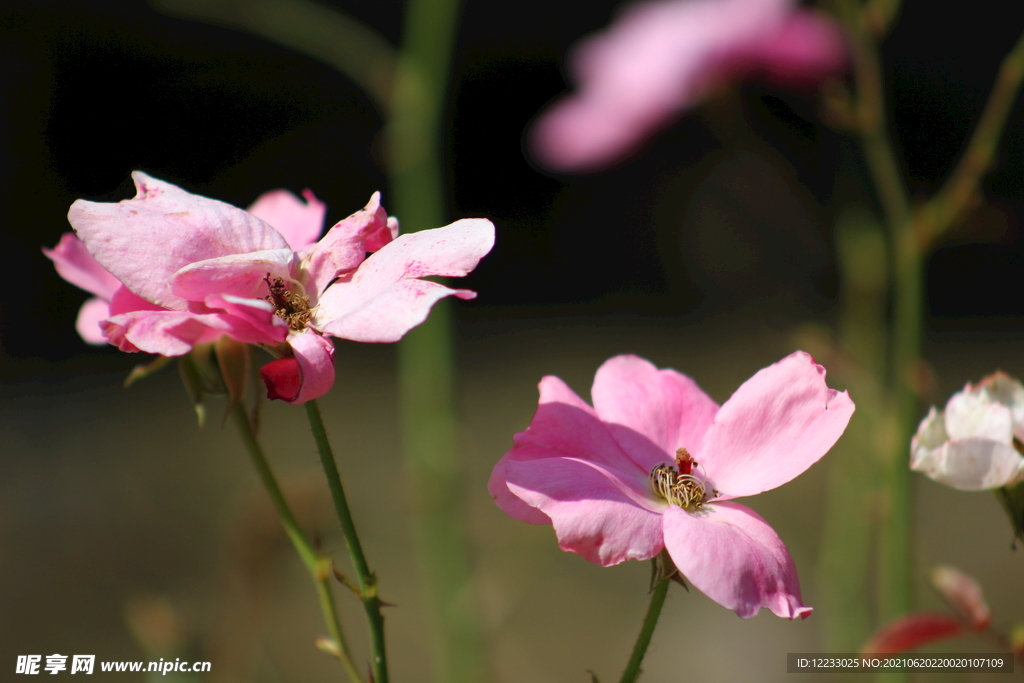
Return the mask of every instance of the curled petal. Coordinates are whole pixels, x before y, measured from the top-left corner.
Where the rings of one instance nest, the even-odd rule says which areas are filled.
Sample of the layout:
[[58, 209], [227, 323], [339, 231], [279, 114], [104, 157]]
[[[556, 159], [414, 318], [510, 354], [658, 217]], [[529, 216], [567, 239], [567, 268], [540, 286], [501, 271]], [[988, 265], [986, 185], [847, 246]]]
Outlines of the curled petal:
[[830, 389], [825, 382], [825, 370], [804, 352], [796, 352], [776, 363], [761, 370], [748, 380], [722, 406], [704, 437], [701, 462], [711, 483], [720, 490], [724, 499], [753, 495], [776, 487], [793, 479], [825, 455], [843, 433], [854, 411], [854, 405], [847, 393]]
[[76, 329], [85, 342], [95, 345], [103, 345], [109, 341], [103, 334], [99, 324], [110, 315], [110, 305], [108, 301], [95, 297], [84, 302], [79, 311], [76, 321]]
[[43, 253], [52, 260], [58, 273], [62, 278], [101, 299], [110, 301], [114, 293], [122, 284], [98, 263], [79, 238], [72, 233], [65, 233], [53, 250], [43, 248]]
[[532, 507], [516, 496], [507, 487], [506, 461], [503, 457], [494, 467], [488, 482], [488, 490], [498, 507], [512, 517], [521, 521], [538, 525], [551, 524], [551, 519], [537, 508]]
[[332, 227], [320, 242], [303, 251], [303, 264], [312, 275], [317, 294], [321, 293], [340, 275], [354, 270], [366, 258], [366, 253], [378, 250], [393, 239], [388, 216], [380, 204], [380, 193], [375, 191], [366, 207], [344, 219]]
[[287, 357], [274, 360], [264, 365], [260, 370], [260, 374], [267, 388], [267, 397], [272, 400], [282, 400], [289, 402], [297, 397], [301, 383], [301, 373], [297, 359], [293, 357]]
[[225, 312], [232, 318], [245, 323], [255, 331], [255, 337], [243, 338], [234, 337], [239, 341], [260, 344], [273, 344], [282, 342], [288, 337], [289, 329], [287, 323], [275, 314], [273, 306], [267, 301], [262, 299], [249, 299], [225, 295], [210, 295], [204, 300], [205, 305], [212, 310]]
[[333, 344], [330, 339], [308, 330], [302, 333], [294, 335], [288, 340], [295, 356], [272, 361], [261, 368], [260, 372], [268, 391], [268, 398], [283, 400], [292, 404], [301, 404], [325, 394], [333, 384], [334, 377]]
[[109, 310], [109, 316], [113, 316], [136, 311], [161, 311], [165, 309], [142, 298], [137, 296], [125, 287], [121, 286], [114, 293], [110, 301]]
[[287, 248], [286, 240], [269, 225], [247, 212], [222, 202], [189, 193], [169, 183], [154, 179], [141, 172], [133, 172], [137, 193], [136, 198], [115, 203], [100, 203], [78, 200], [71, 207], [68, 216], [72, 226], [99, 263], [123, 284], [143, 298], [169, 309], [184, 310], [187, 302], [171, 291], [172, 276], [181, 268], [195, 262], [229, 255]]
[[560, 546], [564, 550], [573, 552], [601, 566], [609, 566], [633, 559], [644, 560], [657, 555], [663, 548], [659, 508], [664, 508], [628, 473], [576, 458], [548, 458], [536, 460], [522, 460], [508, 459], [504, 461], [505, 484], [510, 492], [529, 506], [536, 508], [551, 520]]
[[494, 235], [493, 225], [485, 219], [464, 219], [446, 227], [401, 236], [364, 261], [349, 279], [336, 282], [321, 296], [314, 320], [317, 329], [337, 337], [363, 342], [396, 342], [410, 329], [425, 320], [432, 305], [441, 298], [452, 295], [465, 299], [475, 298], [475, 293], [468, 290], [455, 290], [436, 283], [415, 279], [428, 276], [465, 276], [493, 246]]
[[284, 237], [293, 252], [316, 242], [323, 230], [327, 207], [308, 189], [303, 191], [304, 202], [287, 190], [276, 190], [264, 193], [248, 208], [248, 212], [270, 225]]
[[707, 505], [699, 512], [691, 513], [672, 505], [664, 512], [664, 535], [665, 545], [674, 563], [689, 582], [714, 601], [746, 618], [756, 615], [763, 606], [778, 616], [791, 619], [808, 617], [812, 609], [803, 605], [796, 570], [787, 548], [771, 527], [751, 509], [735, 503], [723, 502]]
[[[660, 370], [648, 361], [632, 355], [623, 355], [607, 360], [596, 373], [592, 393], [595, 409], [624, 450], [640, 467], [648, 472], [657, 464], [672, 461], [677, 448], [686, 448], [695, 459], [700, 460], [700, 444], [718, 409], [718, 405], [700, 389], [692, 379], [670, 369]], [[646, 438], [637, 439], [638, 434]]]

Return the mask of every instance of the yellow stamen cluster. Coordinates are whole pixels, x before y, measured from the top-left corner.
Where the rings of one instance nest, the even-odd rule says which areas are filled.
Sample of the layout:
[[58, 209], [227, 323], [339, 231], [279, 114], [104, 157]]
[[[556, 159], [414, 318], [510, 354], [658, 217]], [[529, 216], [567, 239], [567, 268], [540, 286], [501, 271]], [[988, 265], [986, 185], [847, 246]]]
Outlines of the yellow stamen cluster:
[[265, 299], [275, 306], [275, 314], [287, 322], [290, 329], [294, 331], [302, 331], [313, 315], [309, 299], [306, 295], [291, 292], [280, 277], [271, 280], [269, 272], [264, 279], [268, 286], [270, 293]]
[[706, 496], [705, 484], [693, 474], [681, 474], [671, 465], [662, 463], [654, 467], [649, 476], [649, 485], [653, 492], [670, 503], [686, 509], [700, 509]]

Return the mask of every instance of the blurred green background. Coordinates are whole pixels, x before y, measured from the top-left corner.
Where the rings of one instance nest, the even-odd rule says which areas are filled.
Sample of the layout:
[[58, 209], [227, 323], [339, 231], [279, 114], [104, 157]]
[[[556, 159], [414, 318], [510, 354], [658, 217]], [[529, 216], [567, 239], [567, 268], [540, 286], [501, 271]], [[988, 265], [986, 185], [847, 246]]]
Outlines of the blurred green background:
[[[68, 229], [64, 213], [76, 197], [116, 201], [131, 195], [128, 174], [135, 168], [243, 207], [268, 188], [311, 189], [329, 205], [329, 223], [341, 219], [386, 185], [380, 168], [379, 113], [351, 82], [324, 64], [234, 29], [169, 18], [140, 2], [2, 1], [0, 12], [0, 228], [11, 256], [0, 298], [0, 664], [12, 674], [17, 654], [96, 654], [99, 660], [185, 658], [213, 661], [211, 681], [324, 681], [340, 679], [338, 665], [310, 645], [322, 629], [315, 598], [230, 425], [222, 427], [217, 403], [200, 431], [174, 371], [123, 390], [119, 385], [139, 358], [82, 344], [72, 326], [84, 293], [61, 281], [40, 251]], [[586, 397], [595, 370], [609, 355], [630, 352], [691, 375], [720, 403], [749, 375], [799, 346], [806, 321], [829, 325], [836, 315], [837, 287], [830, 226], [838, 208], [867, 197], [855, 145], [817, 122], [813, 93], [775, 92], [756, 80], [704, 106], [619, 167], [588, 177], [555, 177], [533, 167], [522, 145], [523, 130], [541, 107], [564, 89], [562, 56], [574, 39], [605, 24], [615, 3], [469, 2], [464, 5], [447, 117], [448, 201], [451, 217], [486, 216], [498, 225], [497, 247], [465, 282], [480, 298], [456, 306], [466, 514], [471, 526], [476, 599], [483, 610], [492, 680], [536, 682], [614, 680], [623, 667], [646, 605], [648, 567], [637, 562], [605, 570], [557, 549], [552, 530], [514, 522], [493, 505], [484, 487], [491, 468], [532, 415], [540, 376], [555, 373]], [[1024, 376], [1024, 247], [1018, 221], [1024, 198], [1024, 114], [1012, 115], [998, 168], [985, 184], [989, 204], [973, 213], [967, 231], [950, 235], [929, 263], [926, 357], [935, 371], [934, 401], [999, 368]], [[412, 557], [411, 507], [399, 453], [394, 347], [338, 342], [336, 386], [321, 402], [364, 543], [381, 583], [395, 681], [428, 681], [426, 629]], [[926, 3], [909, 2], [886, 48], [896, 129], [911, 187], [931, 190], [955, 160], [999, 62], [1024, 23], [1024, 10], [993, 1], [973, 3], [971, 14], [943, 15]], [[765, 614], [746, 622], [698, 594], [673, 588], [645, 666], [644, 682], [785, 680], [785, 653], [822, 651], [820, 618], [787, 622]], [[1024, 551], [1011, 552], [1011, 533], [992, 497], [956, 492], [916, 478], [918, 606], [942, 609], [924, 582], [933, 563], [952, 563], [979, 579], [1002, 627], [1024, 615]], [[341, 563], [344, 554], [308, 429], [297, 408], [268, 405], [262, 434], [305, 528]], [[807, 604], [817, 605], [816, 566], [829, 458], [792, 483], [748, 502], [778, 530], [795, 557]], [[336, 2], [337, 6], [397, 42], [403, 4]], [[365, 653], [361, 608], [353, 597], [338, 596], [355, 651]], [[986, 651], [989, 644], [964, 640], [950, 651]], [[926, 680], [983, 680], [979, 674]], [[112, 680], [144, 680], [132, 674], [108, 674]]]

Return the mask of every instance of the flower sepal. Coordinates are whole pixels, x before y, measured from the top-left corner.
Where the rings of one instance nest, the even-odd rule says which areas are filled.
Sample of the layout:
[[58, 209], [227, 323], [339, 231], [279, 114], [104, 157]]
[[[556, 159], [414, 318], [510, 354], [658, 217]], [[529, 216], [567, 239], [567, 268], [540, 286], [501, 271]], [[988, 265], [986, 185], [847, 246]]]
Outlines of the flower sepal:
[[198, 344], [187, 354], [179, 357], [179, 370], [188, 395], [193, 405], [200, 428], [204, 425], [206, 413], [203, 401], [206, 396], [227, 396], [229, 400], [228, 411], [232, 410], [244, 401], [252, 370], [251, 350], [248, 345], [225, 336], [210, 344]]
[[998, 488], [993, 491], [999, 500], [1008, 516], [1015, 538], [1024, 541], [1024, 481], [1014, 485]]
[[652, 571], [650, 583], [650, 591], [653, 591], [657, 585], [663, 580], [668, 579], [680, 585], [689, 593], [689, 588], [682, 575], [675, 566], [666, 547], [656, 556], [652, 560]]

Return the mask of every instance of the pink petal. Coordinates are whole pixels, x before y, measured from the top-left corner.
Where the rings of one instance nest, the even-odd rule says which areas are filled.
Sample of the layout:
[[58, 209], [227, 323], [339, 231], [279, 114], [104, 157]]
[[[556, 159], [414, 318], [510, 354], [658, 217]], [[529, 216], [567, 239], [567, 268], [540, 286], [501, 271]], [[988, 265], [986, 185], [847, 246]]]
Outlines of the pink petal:
[[287, 190], [273, 190], [260, 195], [246, 211], [271, 226], [284, 237], [292, 251], [296, 251], [317, 241], [323, 229], [326, 212], [326, 207], [309, 189], [303, 191], [304, 202]]
[[101, 345], [108, 343], [108, 341], [101, 331], [100, 324], [104, 319], [110, 317], [110, 305], [107, 301], [100, 298], [91, 298], [82, 304], [76, 320], [76, 329], [84, 341], [90, 344]]
[[465, 299], [474, 298], [476, 293], [466, 290], [454, 290], [433, 282], [415, 279], [427, 276], [465, 276], [493, 246], [494, 226], [486, 219], [464, 219], [443, 228], [402, 235], [363, 262], [349, 279], [336, 282], [322, 295], [314, 320], [315, 328], [334, 336], [364, 342], [394, 342], [425, 319], [432, 305], [441, 298], [452, 295]]
[[674, 563], [688, 581], [711, 599], [744, 618], [754, 617], [763, 606], [784, 619], [806, 618], [812, 611], [810, 607], [803, 606], [796, 569], [787, 548], [771, 527], [751, 509], [735, 503], [716, 502], [695, 513], [690, 513], [677, 506], [669, 506], [663, 515], [665, 544]]
[[647, 473], [658, 463], [673, 462], [677, 448], [686, 448], [699, 461], [701, 442], [718, 409], [718, 405], [700, 389], [692, 379], [673, 370], [659, 370], [646, 360], [629, 354], [607, 360], [596, 373], [592, 393], [595, 409], [623, 449]]
[[180, 269], [194, 262], [225, 256], [288, 247], [285, 239], [270, 226], [242, 210], [222, 202], [189, 193], [171, 184], [156, 180], [139, 171], [132, 174], [137, 188], [136, 198], [116, 203], [100, 203], [78, 200], [72, 205], [68, 216], [72, 226], [101, 265], [139, 296], [169, 309], [184, 310], [187, 303], [171, 291], [172, 276]]
[[536, 508], [551, 520], [560, 546], [564, 550], [576, 553], [601, 566], [609, 566], [633, 559], [644, 560], [657, 555], [663, 547], [659, 506], [650, 493], [642, 489], [631, 474], [581, 459], [550, 457], [542, 459], [524, 460], [507, 459], [504, 463], [506, 484], [510, 492], [528, 505]]
[[648, 473], [647, 469], [635, 465], [612, 436], [607, 427], [597, 416], [594, 410], [581, 399], [559, 377], [545, 376], [539, 384], [540, 395], [538, 408], [528, 428], [513, 437], [514, 445], [496, 465], [488, 482], [488, 489], [500, 508], [514, 518], [534, 524], [546, 524], [551, 522], [550, 518], [535, 508], [528, 505], [509, 491], [506, 482], [506, 466], [509, 461], [567, 457], [587, 459], [610, 468], [627, 469], [635, 480], [642, 482]]
[[825, 386], [825, 369], [804, 352], [796, 352], [778, 362], [761, 370], [743, 384], [719, 410], [702, 443], [700, 461], [711, 485], [718, 489], [724, 499], [753, 495], [788, 482], [820, 459], [842, 435], [855, 408], [846, 391], [841, 393]]
[[114, 293], [110, 301], [108, 317], [136, 311], [161, 311], [165, 309], [134, 294], [124, 286], [120, 286]]
[[843, 30], [835, 20], [825, 14], [811, 10], [799, 10], [792, 13], [777, 30], [769, 34], [749, 48], [749, 61], [761, 71], [774, 80], [782, 82], [814, 82], [828, 75], [841, 72], [847, 66], [847, 47]]
[[328, 339], [309, 330], [290, 337], [289, 343], [294, 353], [294, 357], [281, 358], [264, 365], [260, 372], [268, 391], [268, 398], [274, 400], [279, 399], [294, 404], [301, 404], [325, 394], [331, 388], [334, 378], [333, 343]]
[[303, 266], [312, 276], [317, 294], [321, 293], [340, 275], [354, 270], [365, 258], [367, 252], [378, 250], [392, 239], [389, 219], [380, 204], [380, 192], [375, 192], [365, 208], [344, 219], [332, 227], [320, 242], [303, 252]]
[[109, 301], [121, 283], [98, 263], [79, 238], [74, 233], [65, 233], [53, 250], [43, 248], [43, 253], [52, 260], [59, 275], [67, 281], [102, 299]]
[[538, 509], [530, 506], [512, 493], [507, 487], [506, 461], [503, 457], [494, 467], [488, 482], [488, 490], [498, 507], [512, 517], [521, 521], [537, 525], [552, 524], [551, 519]]
[[332, 387], [335, 375], [333, 355], [334, 347], [331, 339], [315, 333], [311, 330], [307, 330], [302, 333], [290, 336], [288, 340], [298, 362], [300, 374], [300, 388], [298, 394], [288, 403], [299, 404], [315, 399], [326, 393]]
[[722, 65], [731, 54], [777, 29], [791, 9], [788, 0], [676, 0], [638, 3], [627, 8], [609, 29], [583, 42], [570, 59], [571, 71], [581, 87], [571, 100], [543, 116], [534, 132], [533, 146], [541, 162], [557, 170], [595, 170], [628, 153], [647, 136], [670, 122], [681, 110], [696, 103], [714, 82], [725, 75]]
[[260, 369], [260, 374], [267, 388], [267, 397], [272, 400], [279, 400], [290, 401], [297, 397], [301, 383], [301, 373], [297, 359], [293, 357], [286, 357], [269, 362]]
[[[225, 295], [209, 295], [203, 303], [210, 309], [227, 313], [233, 324], [237, 325], [232, 336], [239, 341], [260, 344], [273, 344], [283, 342], [288, 337], [289, 331], [287, 323], [275, 314], [273, 306], [267, 301], [262, 299], [249, 299]], [[248, 335], [248, 328], [240, 325], [235, 321], [242, 321], [256, 333], [249, 338], [239, 338], [239, 334]]]
[[143, 351], [149, 353], [172, 357], [186, 354], [197, 344], [213, 342], [224, 335], [224, 331], [208, 324], [215, 321], [216, 316], [177, 311], [162, 310], [158, 311], [138, 311], [115, 316], [102, 323], [103, 334], [122, 351], [130, 352]]
[[175, 296], [188, 301], [203, 301], [209, 294], [219, 294], [251, 299], [262, 298], [270, 293], [264, 277], [291, 279], [291, 267], [294, 255], [288, 248], [249, 253], [232, 255], [200, 261], [187, 265], [174, 274], [171, 281], [171, 290]]

